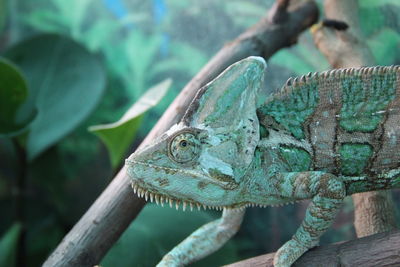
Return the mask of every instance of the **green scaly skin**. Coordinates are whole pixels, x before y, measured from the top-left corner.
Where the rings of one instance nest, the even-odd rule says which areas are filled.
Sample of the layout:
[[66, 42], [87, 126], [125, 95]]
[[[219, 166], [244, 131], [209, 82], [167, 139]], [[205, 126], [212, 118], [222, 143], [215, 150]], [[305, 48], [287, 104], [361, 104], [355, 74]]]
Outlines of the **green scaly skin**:
[[330, 226], [346, 195], [361, 192], [400, 187], [400, 88], [399, 83], [400, 67], [378, 67], [354, 69], [344, 69], [312, 74], [289, 80], [281, 90], [269, 97], [263, 105], [256, 107], [256, 98], [262, 82], [266, 66], [265, 60], [258, 57], [249, 57], [230, 66], [219, 76], [200, 90], [191, 104], [182, 120], [161, 136], [151, 145], [131, 155], [126, 161], [127, 171], [132, 179], [132, 187], [139, 196], [158, 203], [183, 204], [183, 209], [203, 206], [223, 210], [222, 218], [203, 226], [183, 241], [164, 257], [158, 266], [183, 266], [206, 256], [218, 249], [239, 229], [246, 206], [268, 206], [284, 204], [299, 200], [312, 199], [301, 225], [292, 238], [279, 249], [274, 258], [274, 266], [290, 266], [305, 252], [318, 244], [319, 238]]

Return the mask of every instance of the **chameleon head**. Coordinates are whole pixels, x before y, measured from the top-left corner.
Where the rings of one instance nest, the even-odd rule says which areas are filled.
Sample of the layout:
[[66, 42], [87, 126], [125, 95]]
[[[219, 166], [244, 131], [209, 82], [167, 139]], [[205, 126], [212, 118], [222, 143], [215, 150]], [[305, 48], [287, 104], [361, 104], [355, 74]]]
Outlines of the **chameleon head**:
[[243, 184], [242, 180], [253, 158], [254, 151], [259, 141], [259, 124], [256, 114], [256, 96], [262, 82], [266, 64], [262, 58], [256, 57], [250, 57], [233, 64], [215, 79], [200, 90], [186, 112], [181, 122], [175, 125], [150, 145], [134, 153], [126, 160], [127, 172], [132, 180], [132, 185], [139, 196], [143, 196], [161, 202], [167, 201], [172, 202], [202, 205], [216, 208], [231, 207], [240, 207], [245, 201], [242, 197]]

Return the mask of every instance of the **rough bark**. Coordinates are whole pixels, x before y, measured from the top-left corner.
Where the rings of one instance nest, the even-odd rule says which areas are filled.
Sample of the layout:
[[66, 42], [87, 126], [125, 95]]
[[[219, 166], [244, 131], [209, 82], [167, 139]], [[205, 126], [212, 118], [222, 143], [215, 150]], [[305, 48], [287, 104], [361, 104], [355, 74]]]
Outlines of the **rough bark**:
[[[225, 45], [186, 86], [170, 106], [140, 146], [146, 145], [180, 119], [199, 88], [215, 77], [225, 68], [236, 61], [252, 55], [258, 55], [268, 58], [279, 49], [294, 44], [299, 34], [313, 24], [318, 19], [318, 9], [313, 1], [295, 1], [296, 6], [290, 5], [288, 11], [286, 7], [288, 0], [278, 0], [270, 13], [260, 20], [256, 25], [249, 29], [232, 42]], [[134, 196], [129, 185], [129, 178], [125, 176], [125, 171], [123, 167], [110, 184], [62, 241], [42, 266], [92, 266], [99, 263], [102, 258], [140, 211], [145, 203]]]
[[[375, 61], [361, 33], [359, 23], [358, 8], [358, 4], [357, 0], [325, 0], [325, 13], [327, 18], [346, 22], [349, 26], [348, 30], [344, 31], [340, 31], [330, 28], [318, 26], [314, 26], [312, 31], [315, 43], [321, 52], [325, 55], [332, 67], [339, 68], [366, 66], [371, 66], [375, 65]], [[356, 194], [352, 195], [355, 208], [355, 219], [354, 223], [356, 231], [358, 237], [360, 237], [391, 230], [396, 228], [394, 203], [390, 191], [376, 191]]]
[[[304, 254], [292, 267], [311, 266], [326, 266], [330, 267], [349, 266], [376, 267], [374, 266], [400, 266], [400, 230], [382, 233], [342, 243], [338, 243], [315, 248]], [[226, 267], [246, 267], [250, 266], [255, 267], [273, 267], [273, 261], [274, 253], [267, 254], [248, 259], [225, 266]]]

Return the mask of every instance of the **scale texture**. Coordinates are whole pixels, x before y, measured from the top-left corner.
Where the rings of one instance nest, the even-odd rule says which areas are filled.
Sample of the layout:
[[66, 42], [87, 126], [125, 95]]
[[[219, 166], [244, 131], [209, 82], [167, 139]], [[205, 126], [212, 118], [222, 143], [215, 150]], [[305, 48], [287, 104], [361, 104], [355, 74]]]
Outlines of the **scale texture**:
[[346, 195], [362, 192], [400, 187], [400, 66], [372, 67], [353, 69], [340, 69], [319, 73], [314, 73], [288, 80], [281, 90], [272, 95], [260, 106], [256, 105], [266, 66], [265, 61], [259, 57], [249, 57], [230, 66], [214, 80], [199, 90], [181, 121], [161, 136], [151, 145], [133, 154], [126, 160], [127, 170], [132, 179], [132, 187], [139, 196], [162, 205], [166, 202], [178, 208], [182, 203], [183, 209], [197, 207], [211, 208], [223, 210], [222, 218], [201, 227], [177, 246], [164, 257], [158, 266], [183, 266], [202, 258], [217, 250], [238, 231], [243, 218], [245, 207], [282, 205], [305, 199], [312, 199], [303, 221], [292, 238], [279, 249], [274, 258], [274, 265], [278, 267], [290, 266], [305, 252], [318, 244], [319, 238], [331, 225]]

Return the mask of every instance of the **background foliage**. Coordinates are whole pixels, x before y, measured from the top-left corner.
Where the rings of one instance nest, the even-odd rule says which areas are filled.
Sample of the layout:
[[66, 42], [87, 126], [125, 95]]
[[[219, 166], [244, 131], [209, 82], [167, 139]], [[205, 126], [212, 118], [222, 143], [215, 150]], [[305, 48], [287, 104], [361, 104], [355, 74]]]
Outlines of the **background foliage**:
[[[0, 266], [39, 266], [104, 188], [121, 165], [125, 156], [137, 146], [178, 92], [221, 46], [257, 21], [272, 4], [272, 0], [250, 0], [199, 1], [163, 0], [142, 1], [136, 0], [0, 0], [0, 125]], [[151, 266], [167, 251], [200, 225], [219, 216], [215, 212], [177, 212], [171, 209], [148, 205], [104, 259], [102, 266]], [[238, 235], [213, 257], [200, 262], [197, 266], [207, 266], [227, 263], [276, 249], [293, 234], [303, 216], [307, 202], [281, 208], [249, 209], [242, 228]], [[372, 0], [360, 0], [360, 14], [362, 30], [377, 62], [384, 65], [399, 64], [400, 24], [400, 4], [395, 0], [376, 1]], [[310, 35], [305, 33], [297, 45], [279, 52], [270, 60], [266, 82], [265, 95], [280, 86], [290, 76], [327, 69], [329, 65], [313, 44]], [[322, 239], [322, 244], [353, 238], [351, 201], [347, 201], [334, 226]], [[132, 105], [144, 95], [156, 105], [148, 111], [139, 104]], [[168, 78], [173, 79], [173, 85], [153, 86]], [[151, 93], [145, 94], [151, 86], [159, 97], [155, 100]], [[86, 129], [94, 125], [104, 125], [93, 128], [95, 135]]]

